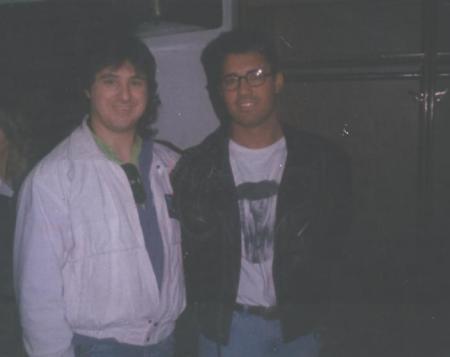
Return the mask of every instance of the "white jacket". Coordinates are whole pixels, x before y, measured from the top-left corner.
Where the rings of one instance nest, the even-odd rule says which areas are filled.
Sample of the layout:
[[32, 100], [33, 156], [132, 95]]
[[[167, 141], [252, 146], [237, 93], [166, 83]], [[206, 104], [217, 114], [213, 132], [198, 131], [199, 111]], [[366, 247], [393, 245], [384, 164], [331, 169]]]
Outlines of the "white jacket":
[[177, 159], [176, 154], [160, 144], [154, 144], [150, 181], [165, 251], [163, 285], [160, 293], [145, 244], [138, 213], [126, 175], [118, 164], [106, 158], [97, 146], [90, 130], [85, 122], [36, 166], [27, 178], [20, 193], [14, 252], [14, 280], [21, 316], [25, 347], [30, 356], [74, 356], [71, 341], [74, 333], [100, 338], [112, 337], [123, 343], [142, 345], [155, 344], [172, 333], [175, 321], [185, 307], [185, 293], [182, 267], [179, 222], [169, 216], [167, 196], [172, 194], [169, 178], [169, 173]]

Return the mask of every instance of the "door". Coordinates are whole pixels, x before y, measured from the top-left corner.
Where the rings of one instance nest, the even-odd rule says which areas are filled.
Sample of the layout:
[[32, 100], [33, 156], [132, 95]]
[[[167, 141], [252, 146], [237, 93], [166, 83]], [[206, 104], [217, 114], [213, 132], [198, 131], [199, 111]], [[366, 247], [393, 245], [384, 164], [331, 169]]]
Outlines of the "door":
[[419, 344], [430, 356], [431, 349], [438, 350], [444, 345], [437, 333], [446, 323], [443, 301], [446, 260], [446, 240], [450, 235], [450, 171], [449, 167], [450, 101], [446, 91], [450, 84], [449, 64], [450, 36], [450, 2], [446, 0], [380, 0], [376, 1], [326, 0], [248, 0], [241, 4], [240, 27], [270, 30], [275, 34], [287, 81], [285, 89], [280, 99], [284, 120], [300, 128], [321, 134], [344, 148], [352, 157], [354, 204], [352, 230], [345, 248], [345, 260], [340, 273], [336, 278], [337, 303], [333, 310], [334, 333], [327, 339], [328, 352], [332, 355], [393, 356], [417, 353]]

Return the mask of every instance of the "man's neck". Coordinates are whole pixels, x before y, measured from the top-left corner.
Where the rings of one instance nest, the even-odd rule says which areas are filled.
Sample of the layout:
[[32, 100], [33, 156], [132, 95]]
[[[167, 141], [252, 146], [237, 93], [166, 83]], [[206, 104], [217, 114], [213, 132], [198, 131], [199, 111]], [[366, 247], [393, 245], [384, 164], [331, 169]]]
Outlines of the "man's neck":
[[132, 161], [132, 156], [133, 146], [135, 139], [135, 135], [133, 132], [133, 135], [121, 136], [110, 140], [105, 142], [112, 150], [120, 161], [125, 163]]
[[245, 127], [234, 125], [231, 126], [230, 136], [233, 141], [242, 146], [252, 149], [256, 149], [263, 148], [269, 146], [274, 143], [278, 140], [284, 135], [280, 124], [278, 122], [273, 125], [269, 126], [251, 127]]
[[118, 133], [109, 131], [105, 131], [97, 128], [92, 128], [95, 134], [108, 148], [112, 150], [117, 159], [124, 163], [132, 161], [133, 146], [135, 141], [136, 135], [135, 130], [123, 132]]

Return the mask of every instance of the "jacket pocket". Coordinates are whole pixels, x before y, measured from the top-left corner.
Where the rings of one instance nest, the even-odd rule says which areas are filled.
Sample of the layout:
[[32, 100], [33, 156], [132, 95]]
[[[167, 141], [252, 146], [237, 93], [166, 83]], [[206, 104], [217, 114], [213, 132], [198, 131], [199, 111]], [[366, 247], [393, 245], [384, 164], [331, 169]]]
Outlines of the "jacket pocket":
[[140, 316], [146, 316], [150, 314], [152, 309], [158, 307], [159, 297], [153, 292], [158, 290], [155, 280], [146, 268], [150, 268], [146, 249], [131, 249], [131, 250], [111, 252], [106, 254], [97, 254], [71, 263], [64, 270], [65, 299], [68, 311], [68, 317], [71, 324], [81, 329], [102, 329], [106, 326], [125, 324], [136, 319]]

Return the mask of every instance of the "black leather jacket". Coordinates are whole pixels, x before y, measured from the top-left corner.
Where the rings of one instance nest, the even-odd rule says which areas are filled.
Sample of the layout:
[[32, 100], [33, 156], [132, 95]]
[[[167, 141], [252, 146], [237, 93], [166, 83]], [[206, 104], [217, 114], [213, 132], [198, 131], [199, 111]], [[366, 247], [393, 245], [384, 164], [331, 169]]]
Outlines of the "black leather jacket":
[[[273, 272], [277, 302], [281, 316], [283, 336], [286, 342], [311, 332], [326, 311], [330, 284], [329, 278], [332, 262], [338, 257], [349, 222], [351, 189], [349, 161], [344, 153], [327, 141], [314, 135], [284, 127], [288, 153], [285, 168], [279, 188], [276, 215]], [[228, 155], [228, 137], [226, 129], [220, 128], [199, 145], [187, 150], [178, 163], [172, 175], [172, 181], [175, 193], [174, 202], [181, 222], [188, 301], [195, 309], [201, 332], [210, 339], [224, 344], [228, 342], [233, 307], [236, 300], [240, 270], [241, 240], [238, 201]]]

